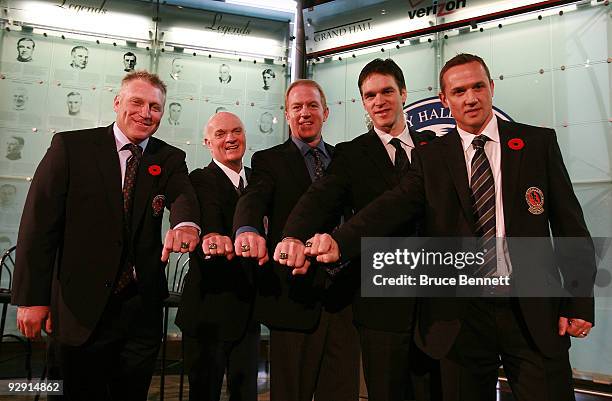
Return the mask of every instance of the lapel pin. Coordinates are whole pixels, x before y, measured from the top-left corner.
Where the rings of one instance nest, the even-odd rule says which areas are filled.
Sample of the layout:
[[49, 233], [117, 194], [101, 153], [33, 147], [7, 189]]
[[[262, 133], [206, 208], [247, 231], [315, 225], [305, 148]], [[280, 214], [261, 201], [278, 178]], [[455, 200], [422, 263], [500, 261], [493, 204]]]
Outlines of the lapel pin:
[[427, 145], [428, 142], [426, 141], [423, 141], [419, 142], [419, 146], [420, 145], [422, 146]]
[[149, 166], [148, 169], [149, 174], [153, 176], [157, 176], [161, 174], [161, 167], [158, 165], [154, 164]]
[[158, 195], [154, 197], [152, 202], [153, 214], [154, 217], [158, 217], [162, 215], [165, 205], [166, 197], [163, 195]]
[[513, 138], [508, 141], [508, 147], [512, 149], [513, 150], [521, 150], [524, 146], [524, 141], [520, 138]]
[[526, 190], [525, 197], [528, 207], [529, 212], [535, 215], [541, 215], [544, 211], [543, 204], [544, 206], [544, 195], [541, 189], [535, 187], [531, 187]]

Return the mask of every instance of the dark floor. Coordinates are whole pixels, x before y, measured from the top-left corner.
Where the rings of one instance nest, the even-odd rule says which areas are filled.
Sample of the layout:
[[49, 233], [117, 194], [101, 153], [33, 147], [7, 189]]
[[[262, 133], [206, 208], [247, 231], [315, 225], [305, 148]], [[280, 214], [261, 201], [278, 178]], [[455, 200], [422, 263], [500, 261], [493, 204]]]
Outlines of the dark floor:
[[[20, 347], [3, 346], [0, 342], [0, 379], [15, 377], [26, 377], [24, 360], [22, 351]], [[179, 400], [179, 365], [170, 363], [165, 384], [165, 401], [174, 401]], [[258, 401], [269, 401], [269, 385], [268, 374], [264, 371], [266, 362], [262, 361], [258, 389], [259, 394]], [[44, 349], [35, 346], [33, 350], [32, 369], [34, 377], [40, 377], [43, 367]], [[513, 401], [514, 399], [506, 382], [500, 380], [497, 401]], [[155, 375], [150, 389], [148, 401], [160, 401], [160, 377]], [[612, 400], [612, 396], [606, 397], [577, 393], [576, 401], [607, 401]], [[0, 401], [20, 401], [33, 400], [34, 396], [7, 396], [0, 395]], [[185, 377], [184, 394], [183, 399], [188, 400], [188, 383]], [[362, 386], [361, 400], [367, 400], [365, 386]], [[608, 393], [612, 393], [612, 386], [602, 389]], [[221, 401], [228, 401], [228, 397], [224, 395]], [[47, 398], [41, 396], [41, 401]], [[601, 387], [596, 389], [601, 391]]]

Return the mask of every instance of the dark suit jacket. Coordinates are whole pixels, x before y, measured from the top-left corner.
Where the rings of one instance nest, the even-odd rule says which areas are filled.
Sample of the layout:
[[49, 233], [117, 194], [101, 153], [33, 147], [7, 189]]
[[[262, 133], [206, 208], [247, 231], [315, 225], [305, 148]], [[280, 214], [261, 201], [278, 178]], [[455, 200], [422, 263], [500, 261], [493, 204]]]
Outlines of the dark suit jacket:
[[[335, 216], [340, 216], [344, 208], [349, 207], [355, 214], [384, 192], [396, 186], [399, 180], [385, 147], [374, 130], [370, 131], [348, 142], [338, 144], [327, 175], [313, 184], [296, 205], [291, 214], [284, 229], [284, 236], [296, 237], [304, 241], [312, 237], [316, 232], [320, 232], [325, 220]], [[372, 329], [399, 332], [410, 330], [412, 326], [414, 305], [414, 299], [361, 298], [357, 297], [354, 304], [354, 318], [357, 323]], [[417, 149], [424, 146], [435, 138], [435, 134], [430, 131], [419, 132], [410, 130], [410, 134]], [[401, 237], [415, 235], [415, 224], [411, 223], [394, 231], [389, 235]], [[355, 259], [347, 269], [353, 269], [358, 284], [360, 261]]]
[[[229, 261], [224, 257], [214, 257], [205, 260], [201, 247], [190, 255], [189, 270], [186, 277], [180, 308], [177, 313], [176, 322], [183, 332], [193, 337], [209, 338], [224, 341], [234, 341], [241, 338], [251, 317], [254, 295], [252, 264], [244, 263], [238, 256]], [[234, 213], [239, 196], [231, 181], [213, 160], [206, 168], [193, 170], [189, 175], [199, 200], [201, 215], [200, 225], [204, 235], [215, 232], [232, 238], [232, 225]], [[246, 167], [247, 182], [249, 182], [250, 169]]]
[[[97, 324], [111, 294], [118, 271], [125, 261], [125, 245], [130, 244], [133, 253], [139, 292], [143, 299], [143, 304], [152, 311], [160, 310], [162, 300], [168, 295], [163, 263], [160, 259], [162, 247], [161, 235], [162, 215], [155, 216], [152, 206], [153, 198], [158, 195], [165, 195], [165, 205], [171, 208], [170, 220], [172, 226], [185, 221], [197, 222], [198, 211], [197, 200], [188, 178], [184, 152], [152, 137], [149, 141], [139, 167], [135, 189], [130, 238], [125, 238], [123, 224], [123, 202], [119, 159], [112, 126], [55, 134], [48, 150], [38, 167], [26, 200], [19, 231], [12, 302], [17, 305], [51, 305], [54, 334], [60, 341], [70, 345], [79, 345], [85, 342]], [[148, 170], [153, 164], [161, 167], [160, 175], [152, 175]]]
[[[521, 276], [521, 270], [526, 271], [551, 264], [549, 273], [559, 276], [559, 272], [572, 275], [580, 271], [580, 282], [594, 282], [595, 265], [593, 248], [580, 206], [572, 188], [553, 130], [498, 120], [501, 150], [501, 166], [506, 237], [537, 237], [548, 238], [551, 233], [555, 237], [582, 237], [586, 240], [576, 245], [583, 248], [556, 247], [554, 255], [552, 248], [525, 250], [509, 249], [514, 276]], [[424, 216], [423, 235], [433, 237], [475, 236], [475, 225], [461, 140], [455, 130], [428, 146], [418, 149], [413, 157], [412, 170], [402, 178], [400, 184], [391, 191], [386, 192], [333, 234], [339, 245], [344, 258], [359, 254], [360, 236], [384, 236], [394, 233], [416, 216]], [[566, 350], [569, 345], [569, 338], [557, 335], [559, 316], [579, 318], [594, 322], [593, 298], [520, 298], [519, 303], [529, 331], [537, 347], [547, 356]], [[451, 298], [425, 300], [420, 309], [417, 341], [433, 357], [442, 357], [449, 351], [460, 328], [462, 315], [466, 302]], [[525, 191], [534, 185], [544, 192], [544, 212], [538, 216], [529, 212], [525, 199]], [[525, 147], [514, 151], [507, 145], [511, 138], [522, 138]], [[534, 259], [526, 262], [520, 255], [534, 255]], [[572, 280], [566, 280], [568, 287]]]
[[[300, 197], [310, 187], [311, 181], [304, 158], [292, 140], [288, 139], [285, 143], [254, 154], [252, 160], [253, 174], [245, 192], [238, 202], [234, 219], [234, 231], [243, 226], [251, 226], [257, 228], [262, 235], [265, 231], [263, 224], [264, 215], [268, 217], [268, 227], [267, 242], [269, 255], [272, 256], [276, 245], [282, 238], [282, 230], [293, 207]], [[326, 289], [327, 274], [321, 269], [312, 268], [306, 276], [292, 276], [290, 268], [271, 262], [257, 269], [256, 283], [258, 291], [255, 307], [255, 319], [273, 328], [307, 331], [317, 328], [322, 306], [331, 311], [338, 310], [350, 303], [352, 296], [351, 289], [341, 280]], [[335, 216], [327, 222], [322, 225], [330, 230], [338, 224], [339, 220]], [[325, 144], [329, 153], [333, 153], [333, 147]]]

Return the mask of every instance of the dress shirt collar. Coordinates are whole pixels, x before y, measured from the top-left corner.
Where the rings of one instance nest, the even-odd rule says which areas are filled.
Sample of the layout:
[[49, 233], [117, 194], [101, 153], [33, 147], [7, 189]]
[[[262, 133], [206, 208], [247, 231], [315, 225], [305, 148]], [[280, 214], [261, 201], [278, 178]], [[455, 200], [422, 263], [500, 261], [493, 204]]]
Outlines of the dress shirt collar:
[[240, 179], [242, 177], [243, 181], [245, 187], [247, 185], [247, 181], [244, 166], [243, 164], [239, 173], [238, 173], [223, 164], [217, 160], [213, 158], [214, 163], [221, 169], [230, 180], [234, 186], [234, 187], [238, 188]]
[[[120, 129], [115, 121], [113, 125], [113, 129], [115, 141], [117, 149], [117, 152], [121, 151], [121, 150], [126, 144], [131, 143], [130, 141]], [[144, 152], [148, 143], [149, 138], [144, 139], [141, 143], [137, 145], [140, 146]]]
[[[493, 116], [480, 135], [486, 135], [490, 140], [499, 144], [500, 140], [498, 128], [497, 119], [495, 115]], [[466, 152], [471, 145], [473, 140], [477, 136], [462, 129], [457, 126], [456, 128], [459, 134], [461, 139], [464, 152]]]
[[[414, 148], [414, 143], [410, 135], [409, 130], [407, 124], [403, 131], [397, 137], [402, 143], [410, 148]], [[389, 144], [391, 140], [395, 137], [390, 134], [378, 129], [378, 128], [374, 127], [375, 132], [380, 139], [385, 145]]]
[[[304, 158], [312, 148], [305, 142], [299, 138], [291, 134], [291, 139], [298, 148]], [[322, 137], [316, 148], [322, 153], [325, 158], [329, 160], [330, 157], [325, 146]]]

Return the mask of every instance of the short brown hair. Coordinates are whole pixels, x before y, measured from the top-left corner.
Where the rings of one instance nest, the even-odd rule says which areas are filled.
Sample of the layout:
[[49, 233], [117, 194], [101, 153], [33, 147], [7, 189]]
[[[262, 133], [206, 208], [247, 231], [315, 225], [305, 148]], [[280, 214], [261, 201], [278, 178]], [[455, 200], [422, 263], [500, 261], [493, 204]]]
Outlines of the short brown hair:
[[363, 67], [358, 78], [358, 85], [361, 96], [362, 94], [362, 85], [365, 80], [372, 75], [375, 74], [387, 75], [393, 77], [397, 85], [400, 90], [406, 90], [405, 78], [401, 69], [392, 59], [382, 59], [378, 58], [371, 61]]
[[439, 76], [440, 91], [443, 92], [444, 90], [444, 83], [443, 78], [445, 74], [450, 68], [461, 65], [466, 64], [473, 62], [476, 62], [482, 65], [490, 82], [491, 78], [489, 70], [486, 64], [482, 58], [476, 55], [471, 54], [467, 53], [461, 53], [448, 60], [445, 64], [441, 70]]
[[298, 79], [290, 84], [286, 91], [285, 96], [285, 108], [287, 111], [288, 107], [287, 100], [290, 93], [295, 87], [300, 86], [309, 86], [313, 87], [318, 90], [322, 101], [323, 109], [327, 109], [326, 97], [321, 87], [318, 83], [313, 80], [305, 79]]
[[146, 82], [159, 89], [163, 94], [165, 98], [167, 91], [166, 84], [161, 80], [157, 74], [154, 74], [144, 70], [140, 70], [132, 72], [125, 75], [121, 82], [121, 89], [130, 82], [136, 80], [142, 80]]

